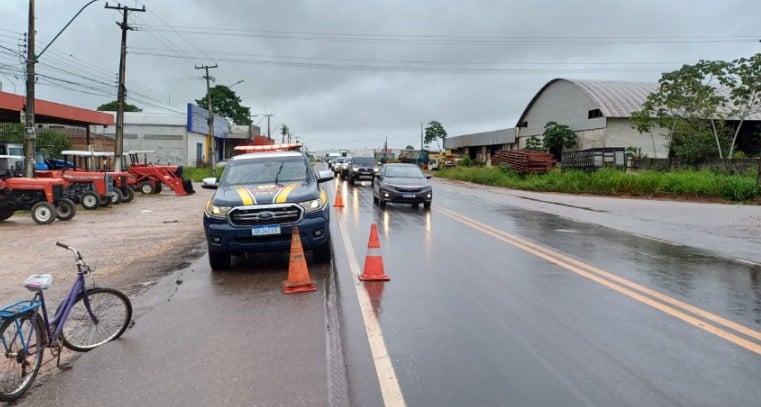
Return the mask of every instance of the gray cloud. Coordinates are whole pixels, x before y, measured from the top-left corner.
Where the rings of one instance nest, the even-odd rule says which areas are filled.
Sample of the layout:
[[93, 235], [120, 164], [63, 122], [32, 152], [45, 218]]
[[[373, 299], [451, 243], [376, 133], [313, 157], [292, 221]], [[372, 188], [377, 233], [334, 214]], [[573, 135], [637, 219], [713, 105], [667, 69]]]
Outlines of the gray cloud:
[[[128, 78], [131, 101], [149, 110], [166, 111], [166, 105], [182, 112], [185, 104], [203, 96], [206, 85], [195, 65], [219, 63], [219, 68], [211, 71], [221, 85], [244, 81], [233, 88], [255, 114], [272, 113], [272, 129], [285, 123], [314, 149], [379, 147], [387, 137], [392, 148], [419, 144], [420, 121], [441, 120], [451, 136], [512, 126], [530, 99], [548, 81], [556, 77], [645, 81], [657, 81], [661, 73], [701, 59], [731, 59], [759, 52], [758, 38], [738, 42], [738, 36], [759, 35], [756, 16], [761, 14], [761, 3], [754, 1], [711, 2], [707, 1], [470, 1], [308, 1], [265, 1], [131, 0], [124, 3], [132, 7], [145, 5], [149, 11], [130, 15], [130, 23], [146, 29], [129, 32]], [[76, 92], [41, 79], [37, 93], [40, 98], [92, 108], [116, 98], [116, 72], [118, 68], [120, 14], [99, 2], [87, 8], [41, 59], [40, 73], [87, 84], [86, 80], [41, 64], [56, 64], [99, 80], [97, 95]], [[77, 1], [37, 1], [39, 51], [84, 3]], [[26, 1], [0, 2], [0, 46], [13, 47], [13, 33], [26, 32]], [[0, 69], [0, 80], [22, 91], [24, 83], [6, 69]], [[20, 62], [8, 55], [0, 54], [0, 65]]]

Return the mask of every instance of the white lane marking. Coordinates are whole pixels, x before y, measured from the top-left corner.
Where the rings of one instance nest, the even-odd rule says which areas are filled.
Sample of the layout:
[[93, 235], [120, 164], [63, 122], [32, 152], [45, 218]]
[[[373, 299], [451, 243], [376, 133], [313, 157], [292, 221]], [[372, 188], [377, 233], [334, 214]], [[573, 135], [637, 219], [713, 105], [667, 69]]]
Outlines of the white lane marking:
[[367, 292], [359, 279], [360, 267], [354, 251], [350, 244], [351, 240], [339, 220], [338, 224], [341, 232], [352, 276], [370, 347], [385, 406], [404, 407], [406, 404], [389, 355], [385, 343], [380, 325]]

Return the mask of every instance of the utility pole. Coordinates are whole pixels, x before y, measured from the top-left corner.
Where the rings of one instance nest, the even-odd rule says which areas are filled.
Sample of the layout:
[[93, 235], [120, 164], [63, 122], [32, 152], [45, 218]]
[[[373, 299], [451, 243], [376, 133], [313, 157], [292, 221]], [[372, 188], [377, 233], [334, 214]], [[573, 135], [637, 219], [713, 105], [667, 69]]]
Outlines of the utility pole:
[[128, 24], [128, 12], [135, 11], [146, 12], [145, 5], [140, 9], [123, 6], [117, 3], [117, 6], [110, 6], [107, 2], [104, 8], [118, 10], [123, 12], [123, 19], [121, 23], [117, 22], [122, 31], [118, 82], [118, 93], [115, 140], [114, 153], [114, 170], [118, 172], [122, 171], [121, 165], [122, 163], [124, 131], [124, 108], [126, 96], [126, 88], [125, 84], [126, 70], [126, 51], [127, 31], [132, 29]]
[[35, 79], [36, 81], [35, 68], [36, 59], [35, 50], [35, 4], [34, 0], [29, 0], [29, 10], [27, 44], [27, 62], [26, 93], [25, 120], [25, 176], [30, 178], [34, 176], [34, 160], [36, 148], [35, 109]]
[[263, 115], [267, 117], [267, 134], [268, 140], [271, 140], [270, 129], [270, 118], [275, 115], [273, 114], [265, 114]]
[[210, 82], [215, 80], [209, 74], [209, 69], [218, 68], [217, 64], [211, 66], [207, 65], [199, 66], [195, 66], [195, 69], [205, 69], [205, 76], [207, 87], [207, 105], [209, 118], [208, 122], [210, 142], [210, 153], [209, 162], [213, 171], [216, 171], [216, 143], [214, 131], [214, 113], [212, 109], [212, 97], [210, 91]]

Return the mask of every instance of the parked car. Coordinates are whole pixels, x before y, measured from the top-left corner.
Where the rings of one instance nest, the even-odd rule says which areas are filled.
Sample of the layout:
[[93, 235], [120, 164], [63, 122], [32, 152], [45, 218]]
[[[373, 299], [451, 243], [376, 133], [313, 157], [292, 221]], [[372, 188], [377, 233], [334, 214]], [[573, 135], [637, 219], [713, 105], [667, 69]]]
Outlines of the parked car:
[[203, 223], [208, 245], [209, 262], [212, 270], [222, 270], [231, 267], [231, 255], [239, 256], [249, 252], [286, 251], [290, 249], [293, 227], [299, 227], [303, 249], [312, 251], [312, 257], [315, 263], [330, 262], [332, 255], [329, 226], [330, 214], [327, 197], [321, 184], [333, 180], [333, 174], [327, 170], [316, 172], [303, 152], [286, 145], [280, 148], [268, 145], [250, 149], [250, 153], [233, 156], [229, 161], [220, 179], [204, 179], [204, 187], [216, 189], [205, 210]]
[[353, 159], [352, 157], [344, 157], [344, 159], [340, 164], [339, 173], [340, 177], [344, 180], [348, 179], [349, 170]]
[[353, 157], [347, 175], [348, 182], [353, 185], [356, 181], [367, 180], [374, 181], [374, 176], [379, 170], [379, 169], [374, 157]]
[[347, 157], [339, 157], [335, 158], [331, 165], [331, 169], [334, 173], [336, 177], [340, 174], [341, 165], [342, 165], [345, 160], [347, 160]]
[[412, 204], [412, 208], [417, 208], [422, 203], [425, 209], [430, 209], [432, 200], [432, 187], [429, 181], [431, 176], [423, 173], [419, 167], [414, 164], [398, 163], [390, 163], [382, 165], [377, 174], [373, 183], [373, 199], [381, 208], [385, 208], [387, 202]]

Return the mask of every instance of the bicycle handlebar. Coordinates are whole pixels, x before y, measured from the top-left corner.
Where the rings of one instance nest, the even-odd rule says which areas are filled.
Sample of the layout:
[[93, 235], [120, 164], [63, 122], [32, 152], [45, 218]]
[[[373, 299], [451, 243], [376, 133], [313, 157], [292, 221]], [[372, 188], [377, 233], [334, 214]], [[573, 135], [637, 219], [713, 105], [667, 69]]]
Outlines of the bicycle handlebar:
[[76, 260], [79, 261], [83, 261], [83, 259], [79, 251], [72, 247], [62, 242], [58, 241], [56, 243], [57, 246], [64, 248], [73, 252]]

